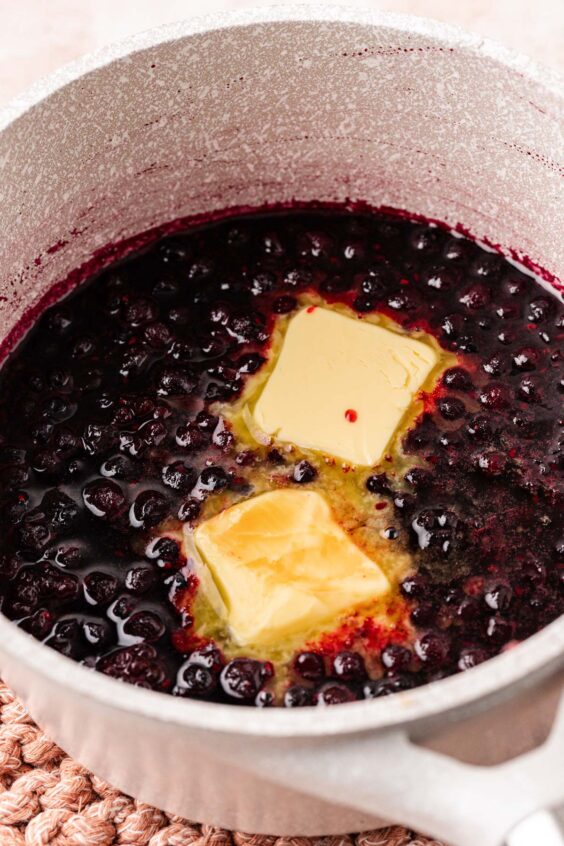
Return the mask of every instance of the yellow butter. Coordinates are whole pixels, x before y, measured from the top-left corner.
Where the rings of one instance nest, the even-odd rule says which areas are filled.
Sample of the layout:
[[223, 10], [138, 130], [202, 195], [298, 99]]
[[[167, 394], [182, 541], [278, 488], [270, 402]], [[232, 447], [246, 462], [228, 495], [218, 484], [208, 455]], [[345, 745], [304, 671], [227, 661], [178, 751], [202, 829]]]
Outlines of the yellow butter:
[[434, 349], [419, 340], [394, 332], [370, 322], [346, 316], [327, 307], [303, 308], [290, 322], [274, 367], [253, 410], [254, 422], [259, 429], [278, 440], [334, 456], [356, 465], [373, 465], [381, 459], [402, 418], [414, 400], [416, 394], [440, 359]]
[[[379, 566], [362, 552], [337, 523], [326, 500], [316, 491], [284, 489], [262, 494], [230, 507], [198, 526], [194, 533], [194, 542], [204, 567], [213, 579], [209, 599], [224, 617], [233, 638], [239, 645], [267, 646], [280, 644], [301, 634], [309, 634], [360, 606], [371, 602], [389, 591], [390, 584]], [[213, 596], [212, 592], [220, 595], [220, 609]], [[200, 581], [205, 592], [207, 578]]]

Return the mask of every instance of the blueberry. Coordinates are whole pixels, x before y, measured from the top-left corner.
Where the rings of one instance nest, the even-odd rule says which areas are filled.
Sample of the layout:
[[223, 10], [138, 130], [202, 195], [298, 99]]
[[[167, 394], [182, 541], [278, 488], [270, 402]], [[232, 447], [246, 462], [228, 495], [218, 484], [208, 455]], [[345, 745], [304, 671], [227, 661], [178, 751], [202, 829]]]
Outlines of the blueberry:
[[126, 498], [120, 486], [115, 481], [99, 479], [89, 483], [83, 488], [83, 501], [89, 511], [96, 517], [104, 519], [112, 519], [118, 516], [125, 509], [126, 503]]
[[457, 665], [459, 670], [464, 671], [472, 668], [483, 662], [489, 657], [486, 651], [478, 647], [469, 647], [462, 650], [459, 656]]
[[130, 568], [127, 572], [125, 578], [125, 586], [128, 590], [137, 595], [145, 594], [154, 587], [157, 581], [157, 576], [153, 567], [148, 565], [137, 565]]
[[164, 467], [162, 471], [162, 479], [164, 484], [176, 491], [180, 493], [186, 493], [192, 489], [196, 480], [196, 474], [194, 470], [186, 465], [181, 461], [177, 461]]
[[201, 502], [195, 498], [191, 497], [188, 497], [181, 502], [177, 513], [178, 519], [183, 522], [188, 522], [197, 518], [201, 510]]
[[208, 441], [205, 433], [193, 423], [179, 425], [177, 429], [176, 434], [176, 443], [180, 446], [191, 452], [195, 452], [204, 448]]
[[175, 693], [186, 696], [202, 697], [211, 695], [217, 687], [218, 681], [216, 676], [206, 668], [193, 663], [185, 663], [179, 671]]
[[445, 386], [456, 391], [467, 392], [471, 390], [473, 386], [470, 374], [463, 367], [453, 367], [446, 370], [443, 375], [443, 382]]
[[236, 658], [228, 663], [223, 669], [220, 676], [221, 686], [226, 695], [236, 700], [251, 701], [255, 698], [262, 686], [272, 675], [272, 666], [252, 659]]
[[419, 575], [415, 574], [406, 577], [401, 583], [400, 586], [401, 593], [408, 599], [421, 598], [424, 594], [426, 589], [424, 579]]
[[170, 396], [189, 395], [193, 393], [197, 387], [198, 381], [196, 377], [188, 371], [178, 368], [169, 368], [164, 369], [160, 376], [157, 387], [157, 394], [160, 396]]
[[504, 612], [510, 607], [513, 594], [511, 587], [509, 585], [502, 583], [493, 583], [487, 590], [484, 595], [484, 599], [487, 605], [491, 610]]
[[169, 504], [167, 497], [163, 494], [154, 490], [147, 490], [140, 493], [136, 498], [130, 509], [130, 523], [135, 528], [156, 526], [164, 519], [168, 512]]
[[381, 651], [381, 661], [384, 668], [388, 671], [393, 673], [406, 670], [409, 666], [412, 658], [412, 653], [408, 648], [397, 644], [389, 644]]
[[314, 652], [302, 652], [297, 655], [294, 661], [294, 670], [303, 678], [310, 681], [317, 681], [323, 678], [325, 674], [325, 668], [322, 656]]
[[311, 690], [301, 685], [294, 685], [285, 692], [283, 701], [285, 707], [291, 708], [307, 706], [312, 704], [313, 699]]
[[465, 410], [466, 410], [463, 402], [454, 397], [446, 397], [439, 399], [437, 405], [439, 412], [444, 419], [449, 420], [456, 420], [464, 416]]
[[336, 677], [348, 681], [357, 681], [366, 677], [366, 671], [364, 661], [361, 655], [355, 652], [347, 651], [338, 653], [333, 662], [333, 672]]
[[365, 484], [368, 491], [374, 494], [389, 494], [390, 492], [389, 480], [385, 473], [381, 473], [377, 474], [374, 474], [368, 477]]
[[217, 492], [223, 490], [229, 486], [229, 477], [225, 470], [219, 466], [212, 465], [203, 469], [198, 479], [198, 486], [199, 490], [206, 494]]
[[295, 465], [292, 477], [294, 481], [300, 484], [305, 484], [314, 480], [317, 476], [317, 471], [307, 460], [303, 460]]
[[253, 374], [259, 370], [266, 360], [263, 356], [257, 353], [248, 353], [239, 358], [236, 363], [237, 371], [242, 374], [247, 375]]
[[447, 660], [450, 646], [448, 638], [445, 634], [437, 632], [430, 632], [418, 638], [415, 642], [415, 653], [424, 664], [434, 668], [443, 666]]
[[363, 687], [363, 695], [365, 699], [372, 699], [390, 695], [399, 692], [410, 689], [414, 686], [415, 680], [407, 676], [397, 676], [393, 675], [377, 680], [372, 680], [365, 683]]
[[496, 411], [503, 410], [510, 405], [510, 397], [508, 389], [505, 385], [498, 383], [493, 383], [483, 389], [479, 396], [479, 400], [482, 405], [488, 409]]
[[274, 313], [279, 314], [287, 314], [294, 310], [298, 304], [296, 298], [289, 296], [282, 296], [274, 299], [272, 306]]
[[213, 643], [208, 643], [191, 653], [186, 664], [194, 664], [205, 668], [218, 674], [222, 669], [225, 663], [222, 653]]
[[158, 640], [165, 631], [165, 627], [160, 617], [155, 612], [149, 611], [139, 611], [132, 615], [124, 624], [123, 630], [126, 635], [142, 639], [149, 642]]
[[134, 646], [119, 649], [99, 659], [96, 666], [98, 670], [107, 675], [150, 689], [161, 689], [166, 678], [166, 674], [164, 668], [157, 657], [157, 653], [154, 647], [148, 644], [139, 644]]
[[108, 573], [100, 571], [94, 571], [85, 576], [84, 583], [84, 588], [85, 596], [88, 602], [94, 605], [109, 605], [114, 598], [118, 588], [118, 581], [114, 576]]
[[553, 312], [554, 305], [548, 298], [542, 297], [538, 297], [530, 301], [526, 318], [529, 322], [536, 323], [540, 323], [545, 321]]
[[318, 690], [315, 696], [315, 702], [318, 706], [330, 706], [344, 703], [354, 701], [356, 698], [355, 694], [346, 686], [340, 683], [329, 682]]
[[80, 511], [79, 507], [74, 500], [62, 491], [55, 489], [47, 492], [44, 496], [41, 505], [41, 507], [47, 518], [51, 527], [55, 531], [65, 531], [71, 528], [79, 516]]

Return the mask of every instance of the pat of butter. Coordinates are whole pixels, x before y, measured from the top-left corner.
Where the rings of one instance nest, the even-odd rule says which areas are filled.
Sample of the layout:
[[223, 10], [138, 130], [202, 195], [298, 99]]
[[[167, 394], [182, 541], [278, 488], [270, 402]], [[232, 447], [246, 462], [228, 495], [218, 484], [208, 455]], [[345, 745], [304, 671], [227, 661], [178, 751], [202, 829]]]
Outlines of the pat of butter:
[[[337, 523], [326, 500], [318, 492], [284, 489], [262, 494], [230, 507], [198, 526], [194, 533], [195, 545], [203, 561], [201, 565], [211, 573], [214, 586], [205, 577], [201, 582], [204, 592], [211, 587], [221, 596], [221, 613], [225, 618], [233, 638], [242, 646], [279, 645], [300, 635], [310, 635], [325, 624], [335, 622], [345, 614], [378, 598], [389, 590], [389, 581], [379, 566], [366, 556]], [[210, 592], [210, 601], [218, 608]]]
[[277, 361], [254, 408], [253, 418], [259, 429], [281, 441], [328, 454], [358, 465], [373, 465], [382, 458], [395, 431], [417, 392], [438, 361], [438, 356], [432, 347], [418, 340], [389, 330], [364, 320], [352, 318], [327, 308], [311, 307], [302, 310], [290, 321]]

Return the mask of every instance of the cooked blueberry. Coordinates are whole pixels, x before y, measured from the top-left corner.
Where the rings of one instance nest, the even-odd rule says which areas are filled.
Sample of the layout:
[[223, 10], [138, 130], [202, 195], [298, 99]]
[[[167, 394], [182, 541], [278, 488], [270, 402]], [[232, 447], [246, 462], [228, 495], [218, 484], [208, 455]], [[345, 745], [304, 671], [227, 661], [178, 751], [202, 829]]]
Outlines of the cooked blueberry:
[[272, 666], [255, 660], [238, 658], [229, 662], [222, 671], [220, 677], [221, 686], [226, 695], [237, 700], [250, 701], [254, 699], [264, 684], [272, 675]]
[[448, 657], [449, 649], [449, 642], [448, 638], [445, 634], [437, 632], [429, 632], [416, 640], [415, 645], [415, 650], [416, 654], [423, 663], [435, 667], [439, 667], [445, 664]]
[[313, 699], [311, 690], [301, 685], [293, 685], [284, 693], [284, 706], [290, 708], [307, 706], [312, 704]]
[[193, 696], [197, 697], [208, 696], [214, 691], [218, 684], [217, 677], [204, 667], [191, 663], [187, 663], [179, 671], [176, 692], [181, 695]]
[[466, 392], [471, 390], [473, 386], [470, 374], [466, 370], [461, 367], [453, 367], [448, 369], [447, 369], [443, 375], [443, 381], [446, 387], [450, 388], [453, 390]]
[[317, 476], [317, 471], [307, 460], [303, 460], [295, 465], [292, 478], [296, 482], [300, 484], [305, 484], [314, 480]]
[[64, 531], [69, 529], [76, 521], [80, 512], [79, 506], [74, 501], [74, 500], [62, 491], [55, 489], [47, 492], [42, 500], [41, 507], [54, 531]]
[[139, 494], [136, 498], [130, 509], [130, 523], [134, 528], [155, 526], [163, 520], [167, 514], [169, 507], [169, 501], [165, 495], [155, 490], [146, 490]]
[[115, 597], [118, 587], [117, 579], [112, 575], [108, 573], [100, 571], [94, 571], [85, 576], [84, 583], [84, 589], [87, 602], [96, 605], [108, 605]]
[[112, 519], [119, 515], [124, 509], [126, 505], [126, 498], [121, 488], [117, 483], [110, 480], [104, 480], [100, 479], [89, 483], [83, 488], [83, 501], [89, 511], [96, 517], [104, 519]]
[[191, 452], [200, 450], [206, 445], [207, 441], [206, 435], [202, 430], [198, 428], [196, 424], [190, 423], [188, 424], [183, 424], [177, 428], [176, 435], [176, 443]]
[[96, 665], [98, 670], [110, 676], [144, 687], [152, 689], [160, 689], [166, 677], [165, 671], [154, 647], [148, 644], [139, 644], [134, 646], [119, 649], [101, 658]]
[[123, 630], [126, 635], [138, 638], [142, 638], [145, 641], [154, 641], [159, 639], [165, 630], [164, 624], [160, 618], [156, 613], [149, 611], [139, 611], [131, 616], [124, 624]]
[[297, 300], [293, 297], [284, 295], [275, 299], [272, 306], [273, 310], [276, 314], [287, 314], [294, 310], [298, 306]]
[[297, 655], [294, 662], [294, 667], [297, 673], [303, 678], [307, 680], [314, 681], [320, 680], [325, 675], [325, 666], [322, 656], [313, 652], [302, 652]]
[[188, 371], [177, 368], [165, 368], [161, 374], [158, 382], [157, 393], [161, 396], [190, 395], [194, 391], [197, 385], [197, 379]]
[[458, 660], [458, 669], [464, 671], [473, 668], [488, 658], [488, 655], [486, 651], [477, 647], [470, 647], [462, 650]]
[[221, 466], [211, 466], [203, 469], [198, 479], [198, 488], [203, 492], [207, 494], [223, 490], [229, 486], [229, 476]]
[[389, 644], [381, 651], [381, 661], [384, 668], [388, 671], [393, 673], [403, 671], [409, 668], [412, 657], [411, 651], [407, 648], [399, 644]]
[[125, 587], [134, 594], [144, 594], [153, 588], [157, 581], [157, 576], [153, 567], [146, 565], [138, 565], [130, 568], [127, 572], [125, 578]]
[[177, 513], [178, 519], [184, 522], [188, 522], [197, 518], [201, 510], [201, 502], [197, 499], [192, 497], [188, 497], [181, 502]]
[[177, 461], [164, 467], [162, 473], [162, 479], [165, 485], [180, 493], [186, 493], [192, 489], [196, 480], [196, 475], [193, 469], [185, 465], [183, 462]]
[[219, 673], [223, 667], [225, 663], [223, 656], [219, 649], [213, 643], [209, 643], [191, 653], [186, 664], [194, 664], [205, 668], [215, 673]]
[[484, 595], [484, 599], [489, 608], [494, 611], [500, 611], [504, 612], [508, 609], [511, 602], [513, 593], [511, 588], [508, 584], [500, 583], [495, 583], [490, 586]]
[[360, 680], [366, 676], [366, 670], [363, 658], [359, 653], [348, 651], [338, 653], [333, 662], [333, 672], [336, 677], [347, 681]]
[[418, 598], [424, 595], [425, 591], [425, 583], [423, 579], [415, 574], [406, 577], [401, 583], [400, 588], [404, 596], [411, 599]]
[[466, 410], [463, 402], [454, 397], [443, 397], [438, 402], [438, 409], [442, 417], [447, 420], [456, 420], [462, 417]]
[[383, 472], [378, 474], [374, 474], [368, 477], [366, 481], [366, 487], [369, 492], [375, 494], [388, 494], [390, 491], [390, 486], [388, 477]]
[[553, 313], [554, 305], [547, 297], [538, 297], [530, 301], [526, 320], [535, 323], [542, 323]]
[[480, 402], [487, 408], [496, 411], [503, 410], [510, 405], [510, 397], [508, 389], [505, 385], [498, 383], [494, 383], [483, 389], [479, 396]]
[[372, 680], [365, 683], [363, 687], [363, 695], [365, 699], [371, 699], [389, 695], [406, 690], [412, 689], [416, 681], [407, 676], [389, 676], [378, 680]]
[[145, 551], [145, 556], [151, 560], [155, 560], [159, 566], [171, 565], [175, 565], [179, 563], [181, 556], [181, 551], [179, 542], [172, 537], [162, 536], [150, 542]]
[[315, 703], [319, 706], [330, 706], [353, 701], [357, 698], [349, 688], [342, 684], [329, 682], [318, 690], [315, 696]]

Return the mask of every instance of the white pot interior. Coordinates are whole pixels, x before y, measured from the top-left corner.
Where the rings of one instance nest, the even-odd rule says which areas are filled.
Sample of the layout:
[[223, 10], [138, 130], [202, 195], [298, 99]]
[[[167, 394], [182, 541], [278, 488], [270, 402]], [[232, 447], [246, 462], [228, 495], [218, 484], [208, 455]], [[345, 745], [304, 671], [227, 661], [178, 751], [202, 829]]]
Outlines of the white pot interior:
[[296, 20], [267, 21], [278, 13], [260, 14], [264, 22], [198, 32], [182, 37], [182, 26], [168, 29], [161, 44], [140, 36], [137, 50], [108, 63], [105, 55], [85, 63], [96, 69], [76, 79], [76, 70], [61, 71], [62, 87], [27, 110], [0, 133], [0, 291], [0, 325], [5, 335], [30, 303], [101, 249], [169, 220], [226, 208], [295, 200], [362, 200], [376, 206], [387, 205], [459, 225], [507, 251], [512, 250], [558, 277], [564, 262], [562, 239], [555, 237], [564, 220], [564, 203], [560, 189], [562, 144], [558, 121], [563, 106], [556, 93], [496, 58], [494, 50], [473, 51], [470, 38], [412, 21], [405, 30], [387, 22], [372, 27], [370, 13], [356, 13], [354, 17], [367, 23], [349, 22], [345, 11], [324, 14], [335, 21], [316, 22], [314, 10], [279, 14]]

